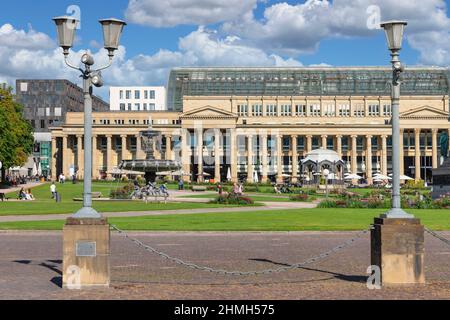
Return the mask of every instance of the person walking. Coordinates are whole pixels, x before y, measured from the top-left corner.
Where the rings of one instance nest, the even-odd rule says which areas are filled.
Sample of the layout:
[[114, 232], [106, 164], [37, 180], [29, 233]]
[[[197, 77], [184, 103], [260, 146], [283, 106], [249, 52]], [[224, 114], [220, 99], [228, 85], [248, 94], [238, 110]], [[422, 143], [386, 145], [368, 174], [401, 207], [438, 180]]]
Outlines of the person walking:
[[54, 182], [53, 181], [50, 187], [50, 190], [52, 195], [52, 199], [55, 199], [56, 195], [56, 186]]

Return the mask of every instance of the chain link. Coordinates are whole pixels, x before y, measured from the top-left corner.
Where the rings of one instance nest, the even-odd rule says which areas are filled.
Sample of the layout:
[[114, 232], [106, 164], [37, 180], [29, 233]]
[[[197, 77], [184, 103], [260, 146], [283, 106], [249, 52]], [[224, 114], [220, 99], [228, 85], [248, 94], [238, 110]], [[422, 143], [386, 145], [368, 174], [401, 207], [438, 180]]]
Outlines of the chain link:
[[201, 266], [193, 263], [186, 262], [178, 258], [173, 257], [150, 246], [146, 245], [139, 240], [130, 236], [115, 225], [111, 225], [111, 228], [115, 230], [132, 242], [148, 251], [177, 264], [191, 269], [232, 276], [242, 276], [259, 275], [284, 272], [300, 268], [307, 265], [317, 262], [326, 258], [333, 254], [338, 252], [351, 245], [357, 240], [370, 231], [370, 228], [359, 232], [356, 236], [333, 248], [325, 252], [308, 259], [303, 262], [281, 267], [274, 269], [269, 269], [257, 271], [233, 271], [217, 269], [205, 266]]
[[427, 228], [425, 228], [425, 231], [434, 237], [440, 240], [450, 246], [450, 240], [445, 238], [442, 236], [438, 234], [434, 231], [431, 230]]

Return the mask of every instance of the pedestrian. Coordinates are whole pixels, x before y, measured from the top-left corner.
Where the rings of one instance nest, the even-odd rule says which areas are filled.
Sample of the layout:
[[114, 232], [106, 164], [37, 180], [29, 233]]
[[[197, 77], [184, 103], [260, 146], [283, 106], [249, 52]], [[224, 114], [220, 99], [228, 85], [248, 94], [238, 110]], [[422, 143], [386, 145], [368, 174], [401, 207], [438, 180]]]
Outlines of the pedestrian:
[[223, 192], [223, 188], [221, 184], [222, 183], [217, 183], [217, 189], [219, 196], [221, 196]]
[[178, 184], [178, 190], [184, 190], [184, 183], [182, 179], [183, 178], [180, 178]]
[[55, 199], [56, 195], [56, 186], [54, 182], [53, 181], [50, 187], [50, 190], [52, 195], [52, 199]]

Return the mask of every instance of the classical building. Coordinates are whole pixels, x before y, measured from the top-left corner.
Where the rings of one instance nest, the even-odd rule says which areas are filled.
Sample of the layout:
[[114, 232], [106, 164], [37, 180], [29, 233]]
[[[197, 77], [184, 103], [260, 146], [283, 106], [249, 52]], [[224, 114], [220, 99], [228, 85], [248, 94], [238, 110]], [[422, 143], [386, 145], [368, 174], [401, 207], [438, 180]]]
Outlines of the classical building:
[[[301, 161], [309, 151], [320, 148], [335, 150], [344, 162], [344, 171], [363, 175], [370, 184], [376, 172], [390, 174], [392, 149], [390, 119], [391, 115], [390, 92], [391, 69], [376, 67], [322, 68], [290, 68], [177, 68], [171, 71], [168, 86], [168, 111], [142, 112], [97, 112], [93, 114], [94, 178], [108, 177], [105, 173], [118, 166], [122, 159], [136, 159], [144, 157], [138, 135], [140, 130], [146, 129], [151, 121], [154, 129], [160, 130], [163, 137], [161, 149], [157, 157], [182, 161], [184, 172], [191, 174], [186, 179], [201, 180], [205, 177], [225, 181], [230, 173], [232, 180], [253, 180], [256, 171], [260, 181], [280, 181], [289, 176], [295, 182], [302, 176]], [[444, 68], [415, 68], [407, 68], [403, 76], [400, 110], [401, 126], [401, 172], [418, 180], [431, 180], [431, 169], [437, 167], [440, 161], [438, 139], [440, 133], [450, 131], [449, 114], [449, 83], [448, 70]], [[83, 170], [83, 113], [67, 113], [64, 125], [52, 127], [52, 140], [54, 155], [53, 177], [62, 172], [68, 173], [71, 166], [77, 168], [81, 177]]]
[[166, 110], [166, 89], [162, 86], [154, 86], [150, 87], [110, 87], [110, 111], [161, 111]]

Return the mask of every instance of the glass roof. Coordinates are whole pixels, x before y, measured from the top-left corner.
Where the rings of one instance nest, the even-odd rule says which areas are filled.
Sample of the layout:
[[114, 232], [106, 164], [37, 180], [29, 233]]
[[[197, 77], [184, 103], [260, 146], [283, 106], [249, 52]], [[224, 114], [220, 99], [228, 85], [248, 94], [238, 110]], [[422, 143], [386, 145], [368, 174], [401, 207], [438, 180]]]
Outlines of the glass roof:
[[[305, 96], [310, 95], [335, 96], [342, 95], [346, 96], [353, 95], [390, 95], [390, 82], [392, 78], [392, 69], [382, 67], [304, 67], [296, 68], [292, 67], [276, 68], [231, 68], [174, 68], [170, 73], [168, 87], [168, 110], [182, 110], [182, 104], [183, 96], [226, 96], [230, 95], [239, 96]], [[402, 94], [409, 95], [448, 95], [450, 86], [449, 81], [449, 72], [448, 68], [430, 67], [409, 67], [402, 75]]]

